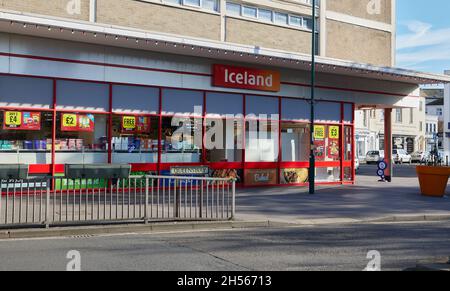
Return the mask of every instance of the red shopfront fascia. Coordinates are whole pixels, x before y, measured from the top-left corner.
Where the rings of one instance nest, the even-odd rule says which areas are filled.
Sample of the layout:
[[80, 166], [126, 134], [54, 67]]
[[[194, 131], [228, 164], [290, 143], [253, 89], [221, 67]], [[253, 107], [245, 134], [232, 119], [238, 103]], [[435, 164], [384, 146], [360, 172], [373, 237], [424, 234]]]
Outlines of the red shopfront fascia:
[[218, 87], [241, 89], [274, 92], [279, 92], [281, 88], [281, 80], [280, 73], [276, 71], [265, 70], [233, 66], [216, 64], [213, 67], [213, 86]]

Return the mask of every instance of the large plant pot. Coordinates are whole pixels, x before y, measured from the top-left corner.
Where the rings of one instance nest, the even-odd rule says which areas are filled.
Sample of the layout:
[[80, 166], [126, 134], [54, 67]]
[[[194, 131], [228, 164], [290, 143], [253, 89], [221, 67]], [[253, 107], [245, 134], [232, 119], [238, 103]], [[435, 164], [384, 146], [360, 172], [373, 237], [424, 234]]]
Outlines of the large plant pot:
[[421, 166], [417, 166], [416, 169], [419, 180], [421, 191], [424, 196], [439, 197], [443, 197], [445, 194], [447, 185], [450, 175], [450, 167], [443, 167]]

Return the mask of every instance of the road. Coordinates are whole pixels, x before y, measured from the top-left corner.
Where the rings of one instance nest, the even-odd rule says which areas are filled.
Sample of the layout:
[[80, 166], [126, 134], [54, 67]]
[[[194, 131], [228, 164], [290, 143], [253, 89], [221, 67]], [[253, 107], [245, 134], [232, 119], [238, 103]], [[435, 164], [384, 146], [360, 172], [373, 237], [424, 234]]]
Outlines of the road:
[[401, 270], [415, 266], [418, 260], [446, 257], [450, 256], [450, 222], [436, 222], [436, 223], [406, 224], [367, 224], [269, 229], [255, 229], [161, 234], [133, 234], [129, 235], [28, 240], [0, 241], [0, 270], [65, 270], [67, 262], [66, 255], [69, 250], [76, 250], [81, 253], [81, 270], [176, 270], [180, 271], [247, 270], [362, 270], [368, 265], [367, 252], [374, 249], [381, 253], [382, 270]]

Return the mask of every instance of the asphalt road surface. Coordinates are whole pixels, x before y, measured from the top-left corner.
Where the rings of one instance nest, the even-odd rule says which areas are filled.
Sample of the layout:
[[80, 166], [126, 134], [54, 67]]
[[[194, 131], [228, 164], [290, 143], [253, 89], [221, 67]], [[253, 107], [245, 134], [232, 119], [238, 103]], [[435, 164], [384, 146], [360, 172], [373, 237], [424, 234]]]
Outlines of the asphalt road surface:
[[77, 250], [81, 255], [81, 270], [164, 270], [191, 271], [274, 270], [363, 270], [368, 264], [367, 253], [373, 249], [381, 253], [381, 269], [386, 270], [402, 270], [416, 266], [417, 261], [441, 258], [450, 256], [450, 222], [445, 222], [434, 223], [342, 225], [273, 229], [257, 229], [160, 234], [138, 234], [96, 237], [83, 237], [29, 240], [0, 241], [0, 270], [65, 270], [69, 261], [66, 257], [69, 250]]

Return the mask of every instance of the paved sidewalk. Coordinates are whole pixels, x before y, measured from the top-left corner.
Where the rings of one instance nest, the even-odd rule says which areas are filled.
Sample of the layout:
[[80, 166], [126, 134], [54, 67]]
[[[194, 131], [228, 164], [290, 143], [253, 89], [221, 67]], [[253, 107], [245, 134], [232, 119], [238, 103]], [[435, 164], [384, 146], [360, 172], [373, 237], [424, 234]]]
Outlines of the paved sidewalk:
[[[288, 187], [284, 188], [269, 188], [239, 189], [237, 195], [237, 212], [239, 220], [266, 220], [290, 222], [295, 223], [308, 222], [308, 220], [317, 220], [323, 222], [350, 222], [354, 220], [370, 220], [398, 216], [436, 216], [441, 215], [450, 217], [450, 199], [446, 197], [442, 199], [438, 198], [428, 198], [420, 195], [419, 186], [414, 167], [410, 166], [402, 166], [395, 170], [398, 176], [394, 178], [393, 183], [379, 183], [377, 177], [373, 174], [376, 169], [369, 166], [363, 166], [358, 176], [356, 185], [348, 186], [319, 187], [316, 195], [310, 196], [307, 188]], [[450, 188], [446, 194], [450, 194]]]

